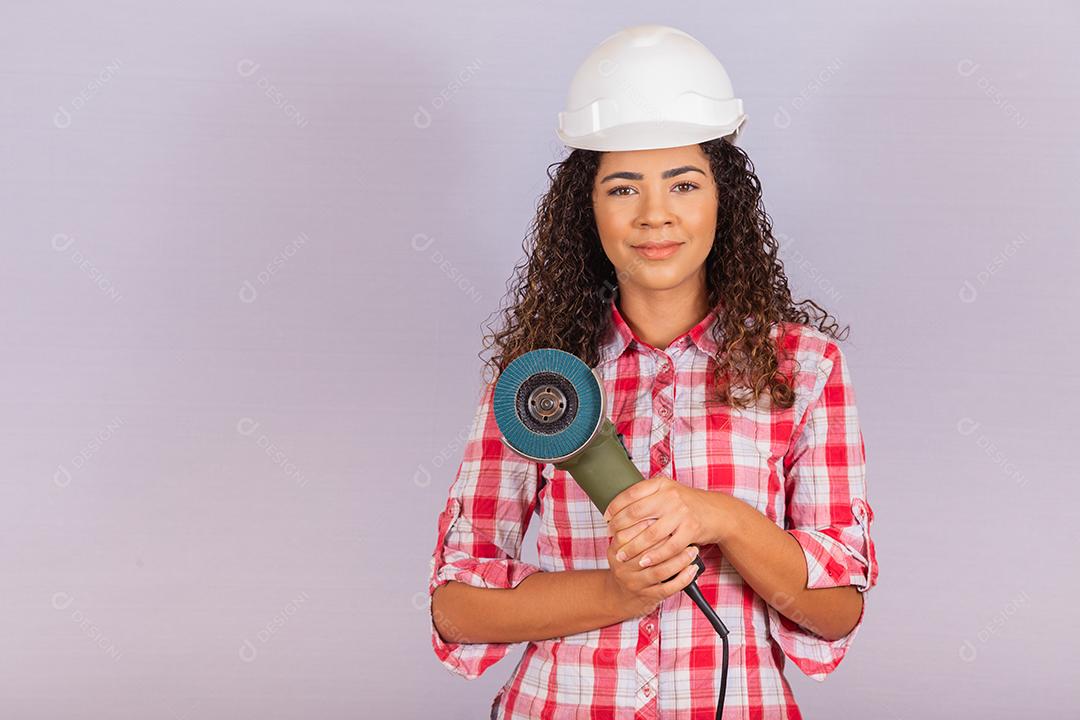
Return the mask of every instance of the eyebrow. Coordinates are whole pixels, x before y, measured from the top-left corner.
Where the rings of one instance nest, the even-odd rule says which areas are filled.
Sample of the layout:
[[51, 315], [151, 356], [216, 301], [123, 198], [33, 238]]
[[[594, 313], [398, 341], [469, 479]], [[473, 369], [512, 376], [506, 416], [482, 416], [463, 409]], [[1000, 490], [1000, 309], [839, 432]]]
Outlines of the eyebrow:
[[[692, 165], [686, 165], [664, 171], [661, 175], [661, 179], [667, 179], [691, 171], [695, 171], [705, 175], [704, 171], [697, 167]], [[601, 184], [614, 179], [641, 180], [645, 177], [640, 173], [625, 171], [621, 171], [607, 175], [601, 180]]]

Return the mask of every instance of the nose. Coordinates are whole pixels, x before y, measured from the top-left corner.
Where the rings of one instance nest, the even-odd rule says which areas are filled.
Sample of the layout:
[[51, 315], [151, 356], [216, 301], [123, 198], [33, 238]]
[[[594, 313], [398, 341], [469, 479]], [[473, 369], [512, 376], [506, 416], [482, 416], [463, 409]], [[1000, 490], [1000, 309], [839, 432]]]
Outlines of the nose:
[[648, 189], [641, 192], [639, 204], [639, 214], [635, 221], [635, 225], [640, 228], [661, 227], [674, 224], [675, 218], [668, 204], [668, 193], [661, 191]]

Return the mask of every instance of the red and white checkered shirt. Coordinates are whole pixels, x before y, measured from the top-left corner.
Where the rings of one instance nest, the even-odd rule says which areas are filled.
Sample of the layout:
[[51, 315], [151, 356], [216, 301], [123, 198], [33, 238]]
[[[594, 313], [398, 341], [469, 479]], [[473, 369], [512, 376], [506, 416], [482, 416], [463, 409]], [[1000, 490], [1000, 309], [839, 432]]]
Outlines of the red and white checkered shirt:
[[[809, 589], [853, 585], [863, 594], [863, 613], [851, 633], [831, 642], [781, 615], [749, 586], [713, 543], [700, 547], [706, 569], [696, 583], [729, 629], [730, 659], [724, 717], [769, 720], [802, 717], [784, 673], [785, 657], [818, 682], [839, 665], [865, 618], [866, 592], [876, 583], [878, 568], [869, 529], [873, 514], [866, 497], [865, 452], [847, 363], [836, 342], [812, 327], [788, 322], [785, 343], [801, 366], [795, 377], [796, 401], [792, 409], [771, 410], [767, 398], [755, 409], [740, 411], [703, 400], [713, 392], [712, 365], [717, 346], [710, 333], [715, 311], [661, 351], [637, 339], [612, 301], [612, 321], [597, 368], [603, 380], [609, 415], [643, 477], [666, 475], [693, 487], [730, 494], [751, 505], [793, 535], [805, 553]], [[715, 718], [723, 650], [719, 636], [686, 594], [679, 591], [648, 615], [573, 635], [527, 643], [520, 660], [492, 702], [490, 717], [510, 720], [582, 718], [704, 720]], [[440, 517], [428, 592], [451, 580], [487, 588], [513, 588], [532, 572], [606, 568], [610, 538], [602, 515], [567, 472], [522, 458], [502, 445], [492, 406], [493, 383], [485, 386], [459, 469]], [[511, 650], [513, 643], [446, 643], [431, 622], [433, 651], [446, 669], [474, 679]], [[519, 550], [533, 514], [538, 517], [537, 564], [522, 561]]]

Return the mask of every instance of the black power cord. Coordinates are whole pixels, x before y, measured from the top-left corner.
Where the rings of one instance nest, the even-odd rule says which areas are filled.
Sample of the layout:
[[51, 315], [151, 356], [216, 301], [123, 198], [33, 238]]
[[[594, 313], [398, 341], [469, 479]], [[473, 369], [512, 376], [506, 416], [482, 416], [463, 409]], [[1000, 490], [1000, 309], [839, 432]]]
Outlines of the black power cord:
[[[710, 604], [705, 600], [696, 581], [705, 568], [699, 554], [693, 559], [698, 568], [694, 578], [683, 590], [705, 615], [714, 629], [721, 636], [723, 653], [720, 689], [716, 714], [716, 720], [722, 719], [725, 698], [729, 659], [729, 644], [728, 637], [729, 631]], [[673, 576], [664, 581], [669, 581], [677, 576]]]
[[715, 611], [703, 597], [695, 579], [684, 590], [707, 617], [712, 626], [721, 637], [723, 650], [721, 681], [716, 716], [716, 720], [721, 720], [725, 700], [729, 658], [729, 644], [728, 637], [729, 631]]

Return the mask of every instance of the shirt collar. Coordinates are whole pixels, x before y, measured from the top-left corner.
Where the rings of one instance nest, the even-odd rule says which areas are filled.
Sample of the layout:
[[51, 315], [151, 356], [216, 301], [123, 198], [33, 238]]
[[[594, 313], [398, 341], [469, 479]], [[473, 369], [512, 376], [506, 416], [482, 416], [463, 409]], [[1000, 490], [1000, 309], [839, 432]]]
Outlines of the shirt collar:
[[[605, 341], [600, 354], [600, 362], [604, 363], [620, 357], [629, 347], [645, 343], [636, 336], [619, 310], [614, 298], [610, 302], [610, 323]], [[715, 307], [704, 318], [688, 331], [674, 340], [673, 345], [686, 338], [701, 350], [711, 356], [716, 354], [718, 346], [712, 335], [712, 326], [719, 320]]]

